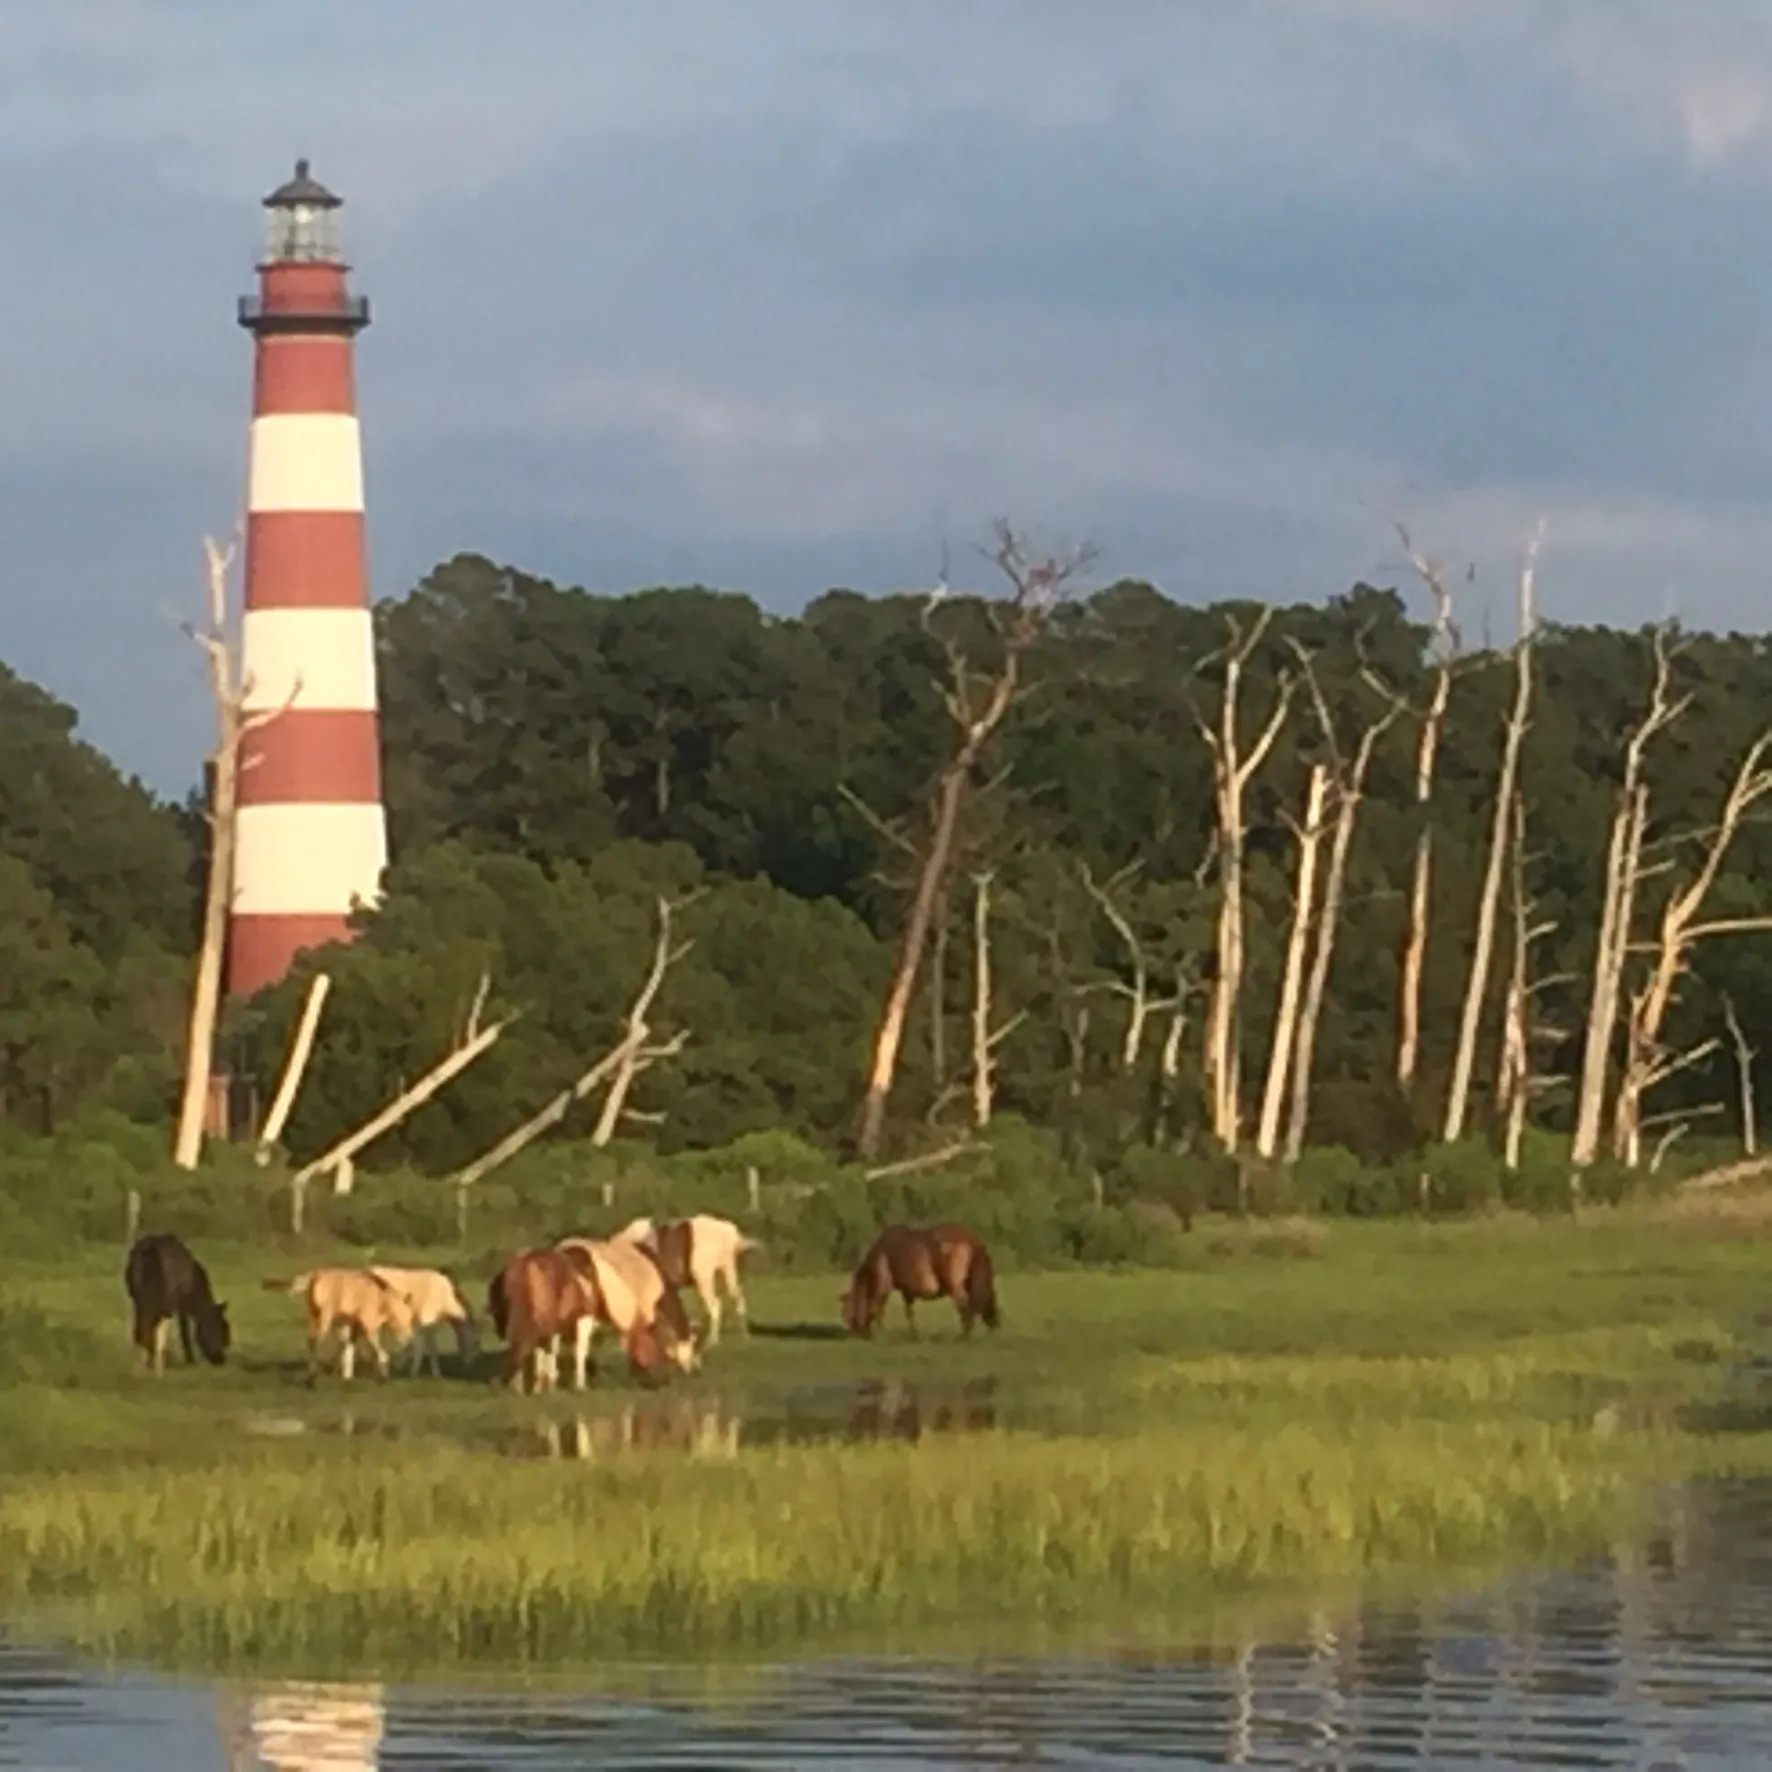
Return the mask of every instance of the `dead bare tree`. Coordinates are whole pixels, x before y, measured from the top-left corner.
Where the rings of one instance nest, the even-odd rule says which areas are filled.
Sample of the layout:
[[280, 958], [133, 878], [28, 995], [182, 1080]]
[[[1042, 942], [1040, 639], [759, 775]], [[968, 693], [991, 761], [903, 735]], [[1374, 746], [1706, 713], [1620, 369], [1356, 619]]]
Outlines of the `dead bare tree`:
[[1537, 918], [1529, 881], [1524, 797], [1516, 787], [1510, 848], [1509, 891], [1511, 917], [1510, 965], [1504, 1000], [1502, 1041], [1496, 1088], [1497, 1111], [1502, 1123], [1504, 1164], [1509, 1171], [1519, 1170], [1532, 1101], [1552, 1085], [1535, 1070], [1534, 1048], [1544, 1037], [1556, 1035], [1557, 1030], [1539, 1025], [1535, 1011], [1538, 993], [1566, 979], [1567, 975], [1534, 978], [1531, 959], [1533, 947], [1556, 930], [1555, 920]]
[[1197, 725], [1212, 757], [1220, 895], [1216, 941], [1217, 966], [1209, 1003], [1204, 1066], [1210, 1124], [1214, 1137], [1225, 1151], [1235, 1153], [1240, 1139], [1241, 1085], [1239, 1005], [1244, 959], [1244, 877], [1246, 846], [1245, 796], [1250, 781], [1269, 755], [1287, 716], [1298, 682], [1289, 671], [1279, 674], [1272, 710], [1252, 743], [1245, 746], [1240, 729], [1239, 707], [1244, 670], [1271, 624], [1273, 609], [1264, 606], [1246, 631], [1233, 614], [1225, 617], [1231, 641], [1225, 650], [1202, 664], [1223, 661], [1224, 681], [1216, 723], [1196, 715]]
[[942, 647], [946, 668], [940, 692], [954, 726], [954, 744], [931, 787], [924, 809], [925, 834], [917, 845], [916, 881], [872, 1047], [856, 1140], [857, 1153], [865, 1162], [878, 1152], [908, 1015], [940, 899], [951, 870], [967, 796], [991, 742], [1018, 701], [1028, 692], [1027, 655], [1047, 630], [1052, 612], [1068, 593], [1070, 582], [1093, 556], [1087, 547], [1059, 556], [1034, 557], [1009, 523], [999, 520], [990, 557], [1009, 585], [1009, 596], [985, 605], [996, 639], [995, 658], [981, 668], [961, 638], [937, 625], [934, 598], [924, 610], [924, 626]]
[[678, 906], [661, 896], [656, 900], [657, 927], [652, 958], [631, 1005], [624, 1015], [621, 1036], [613, 1047], [539, 1110], [452, 1177], [460, 1201], [474, 1185], [563, 1119], [572, 1107], [606, 1083], [610, 1085], [590, 1141], [599, 1147], [610, 1142], [623, 1114], [626, 1096], [640, 1071], [681, 1051], [690, 1037], [685, 1029], [660, 1042], [652, 1043], [649, 1017], [670, 968], [694, 946], [691, 941], [673, 942], [673, 915]]
[[183, 1085], [174, 1146], [175, 1164], [193, 1170], [200, 1158], [212, 1067], [228, 916], [233, 901], [238, 789], [244, 739], [252, 732], [278, 718], [285, 708], [247, 711], [253, 683], [241, 671], [238, 643], [232, 636], [228, 605], [228, 582], [237, 544], [222, 545], [207, 535], [204, 539], [208, 602], [206, 628], [185, 624], [184, 630], [205, 652], [216, 719], [216, 744], [210, 759], [210, 793], [206, 815], [210, 836], [202, 931], [188, 1019]]
[[1513, 805], [1521, 751], [1529, 722], [1532, 690], [1532, 653], [1536, 627], [1535, 594], [1536, 567], [1544, 530], [1542, 521], [1528, 545], [1518, 579], [1518, 631], [1515, 649], [1515, 697], [1506, 722], [1485, 872], [1478, 904], [1476, 930], [1442, 1132], [1444, 1143], [1456, 1143], [1465, 1130], [1481, 1018], [1487, 991], [1513, 815]]
[[312, 978], [277, 1088], [256, 1142], [253, 1161], [260, 1167], [267, 1166], [291, 1112], [311, 1055], [321, 1015], [331, 984], [330, 974], [317, 973]]
[[1308, 952], [1316, 914], [1316, 879], [1329, 786], [1329, 769], [1320, 763], [1311, 768], [1303, 820], [1290, 820], [1297, 841], [1299, 858], [1290, 928], [1256, 1137], [1256, 1155], [1270, 1161], [1278, 1150], [1290, 1065], [1295, 1053], [1298, 1018]]
[[982, 871], [973, 877], [974, 895], [973, 938], [973, 1000], [971, 1018], [972, 1053], [971, 1080], [973, 1124], [981, 1130], [990, 1124], [994, 1108], [996, 1073], [995, 1051], [1027, 1018], [1023, 1010], [993, 1029], [992, 981], [990, 931], [992, 874]]
[[1407, 528], [1400, 521], [1395, 526], [1414, 568], [1430, 592], [1435, 606], [1434, 635], [1437, 653], [1433, 689], [1420, 721], [1417, 744], [1414, 801], [1419, 823], [1412, 870], [1407, 928], [1400, 968], [1396, 1076], [1399, 1087], [1406, 1094], [1413, 1090], [1420, 1057], [1420, 1002], [1430, 919], [1433, 833], [1431, 815], [1439, 747], [1463, 642], [1454, 619], [1452, 599], [1439, 562], [1416, 551]]
[[483, 1027], [480, 1023], [490, 985], [490, 977], [482, 976], [465, 1022], [451, 1050], [419, 1078], [374, 1115], [300, 1169], [291, 1178], [297, 1230], [306, 1189], [315, 1178], [330, 1172], [338, 1195], [350, 1192], [356, 1155], [434, 1096], [453, 1078], [487, 1052], [520, 1016], [520, 1010]]
[[1624, 746], [1624, 767], [1611, 824], [1571, 1148], [1571, 1161], [1577, 1172], [1593, 1164], [1602, 1144], [1614, 1045], [1638, 889], [1645, 879], [1641, 857], [1648, 816], [1648, 791], [1643, 778], [1648, 745], [1682, 716], [1693, 700], [1692, 694], [1671, 695], [1672, 667], [1676, 649], [1670, 644], [1670, 630], [1663, 625], [1653, 635], [1653, 672], [1648, 708]]
[[1722, 994], [1722, 1006], [1736, 1061], [1741, 1139], [1744, 1156], [1752, 1158], [1757, 1152], [1757, 1115], [1754, 1087], [1754, 1066], [1758, 1051], [1749, 1043], [1729, 993]]
[[1772, 913], [1699, 921], [1700, 913], [1718, 878], [1730, 848], [1749, 812], [1772, 792], [1772, 768], [1766, 760], [1772, 751], [1772, 729], [1758, 737], [1744, 758], [1726, 796], [1717, 825], [1709, 832], [1701, 861], [1689, 880], [1669, 894], [1659, 921], [1649, 976], [1632, 1000], [1626, 1028], [1626, 1060], [1614, 1113], [1614, 1153], [1633, 1166], [1640, 1160], [1642, 1104], [1649, 1088], [1709, 1057], [1722, 1042], [1714, 1037], [1683, 1053], [1672, 1054], [1664, 1044], [1664, 1026], [1694, 945], [1710, 937], [1772, 930]]
[[1402, 700], [1370, 667], [1362, 667], [1362, 679], [1381, 696], [1386, 708], [1365, 726], [1350, 758], [1343, 754], [1337, 740], [1334, 721], [1304, 648], [1295, 644], [1302, 676], [1309, 689], [1315, 714], [1331, 759], [1334, 815], [1320, 913], [1317, 919], [1308, 979], [1297, 1019], [1295, 1046], [1290, 1058], [1291, 1095], [1283, 1147], [1284, 1162], [1295, 1165], [1302, 1154], [1307, 1134], [1314, 1072], [1315, 1045], [1340, 926], [1349, 862], [1367, 777], [1379, 741], [1406, 709]]

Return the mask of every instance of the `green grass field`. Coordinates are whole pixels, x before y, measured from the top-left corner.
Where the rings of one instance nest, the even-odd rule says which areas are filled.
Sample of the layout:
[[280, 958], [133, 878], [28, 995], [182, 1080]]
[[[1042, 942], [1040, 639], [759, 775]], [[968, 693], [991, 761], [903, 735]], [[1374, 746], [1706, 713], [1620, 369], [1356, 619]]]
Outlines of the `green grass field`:
[[[627, 1653], [710, 1655], [924, 1640], [1179, 1634], [1226, 1597], [1290, 1593], [1574, 1556], [1627, 1526], [1651, 1482], [1697, 1470], [1772, 1466], [1748, 1362], [1772, 1276], [1767, 1244], [1732, 1221], [1619, 1213], [1578, 1225], [1511, 1218], [1456, 1225], [1347, 1225], [1293, 1240], [1205, 1225], [1192, 1270], [1004, 1275], [1002, 1332], [961, 1345], [949, 1306], [920, 1307], [920, 1339], [906, 1337], [896, 1303], [873, 1344], [835, 1334], [838, 1276], [780, 1279], [759, 1262], [747, 1278], [754, 1334], [711, 1350], [702, 1374], [645, 1394], [610, 1357], [589, 1396], [518, 1397], [471, 1377], [304, 1385], [299, 1305], [259, 1284], [312, 1261], [202, 1248], [236, 1326], [228, 1368], [136, 1373], [118, 1248], [0, 1273], [0, 1613], [94, 1649], [154, 1660], [296, 1672], [547, 1663]], [[920, 1440], [865, 1435], [916, 1410]], [[436, 1252], [388, 1249], [378, 1259], [428, 1261]], [[664, 1445], [626, 1446], [636, 1422]], [[477, 1306], [484, 1276], [456, 1269]]]

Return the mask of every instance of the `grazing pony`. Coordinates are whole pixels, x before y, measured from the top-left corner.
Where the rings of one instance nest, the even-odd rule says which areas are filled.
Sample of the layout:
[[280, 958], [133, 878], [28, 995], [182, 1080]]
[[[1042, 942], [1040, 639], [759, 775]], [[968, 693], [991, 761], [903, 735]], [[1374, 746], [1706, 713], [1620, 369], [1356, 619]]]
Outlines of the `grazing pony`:
[[[592, 1264], [557, 1248], [537, 1248], [515, 1252], [488, 1286], [488, 1308], [495, 1329], [507, 1344], [504, 1383], [536, 1392], [558, 1388], [558, 1342], [567, 1333], [579, 1334], [579, 1324], [593, 1325], [604, 1313], [604, 1304]], [[641, 1357], [653, 1351], [642, 1346]]]
[[139, 1237], [128, 1252], [123, 1275], [134, 1312], [133, 1341], [142, 1353], [146, 1367], [157, 1373], [163, 1371], [172, 1322], [176, 1319], [186, 1364], [195, 1364], [198, 1349], [209, 1364], [222, 1365], [232, 1338], [226, 1306], [215, 1299], [207, 1271], [179, 1237], [169, 1232]]
[[747, 1306], [739, 1279], [739, 1258], [745, 1253], [762, 1249], [762, 1243], [744, 1234], [734, 1222], [717, 1216], [701, 1214], [658, 1223], [646, 1216], [634, 1219], [612, 1240], [636, 1244], [653, 1255], [670, 1288], [694, 1287], [707, 1319], [706, 1340], [710, 1346], [719, 1341], [722, 1312], [722, 1288], [736, 1310], [741, 1330], [749, 1336]]
[[893, 1291], [902, 1296], [908, 1329], [915, 1336], [914, 1302], [947, 1297], [955, 1303], [963, 1335], [970, 1337], [975, 1322], [981, 1320], [993, 1331], [999, 1326], [999, 1313], [992, 1260], [983, 1242], [967, 1228], [953, 1222], [926, 1228], [895, 1224], [884, 1227], [862, 1258], [841, 1301], [842, 1321], [851, 1334], [869, 1338], [878, 1326]]
[[374, 1266], [367, 1271], [403, 1295], [412, 1311], [414, 1332], [411, 1344], [410, 1368], [415, 1376], [422, 1374], [427, 1357], [434, 1375], [442, 1374], [436, 1348], [437, 1331], [447, 1322], [454, 1331], [458, 1355], [465, 1364], [478, 1353], [478, 1330], [474, 1317], [449, 1276], [437, 1270]]
[[384, 1330], [391, 1331], [397, 1343], [413, 1337], [415, 1320], [413, 1308], [403, 1293], [371, 1269], [330, 1267], [315, 1269], [286, 1280], [265, 1280], [266, 1290], [304, 1297], [307, 1321], [308, 1373], [310, 1383], [318, 1378], [321, 1346], [335, 1330], [341, 1331], [340, 1376], [349, 1383], [354, 1377], [356, 1344], [360, 1339], [375, 1357], [378, 1379], [388, 1378], [392, 1361], [380, 1338]]
[[[619, 1239], [565, 1238], [555, 1246], [561, 1253], [586, 1265], [593, 1275], [602, 1303], [596, 1318], [578, 1320], [574, 1338], [575, 1388], [584, 1390], [591, 1346], [598, 1322], [609, 1324], [628, 1347], [630, 1364], [642, 1378], [652, 1381], [666, 1362], [687, 1373], [699, 1364], [694, 1335], [681, 1300], [655, 1256], [640, 1244]], [[659, 1357], [647, 1362], [634, 1358], [634, 1338], [644, 1332]], [[558, 1359], [557, 1345], [549, 1357]]]

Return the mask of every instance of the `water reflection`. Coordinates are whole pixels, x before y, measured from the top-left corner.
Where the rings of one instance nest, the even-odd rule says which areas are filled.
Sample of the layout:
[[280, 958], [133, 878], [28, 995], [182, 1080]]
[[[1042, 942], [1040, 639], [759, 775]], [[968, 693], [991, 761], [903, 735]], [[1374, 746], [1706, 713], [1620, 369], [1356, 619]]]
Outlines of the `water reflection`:
[[377, 1772], [386, 1724], [385, 1692], [379, 1684], [329, 1684], [280, 1681], [249, 1692], [223, 1692], [218, 1703], [218, 1726], [229, 1772]]
[[[501, 1769], [544, 1772], [586, 1765], [631, 1767], [1065, 1767], [1250, 1766], [1398, 1772], [1405, 1768], [1685, 1768], [1729, 1772], [1772, 1763], [1772, 1482], [1703, 1485], [1672, 1498], [1651, 1531], [1630, 1537], [1585, 1571], [1512, 1580], [1478, 1594], [1434, 1601], [1383, 1599], [1300, 1618], [1295, 1628], [1210, 1649], [1008, 1660], [840, 1662], [721, 1674], [639, 1669], [577, 1680], [575, 1693], [475, 1694], [404, 1688], [265, 1685], [226, 1701], [219, 1734], [211, 1695], [167, 1683], [88, 1676], [44, 1656], [0, 1655], [0, 1764], [108, 1771], [160, 1765], [253, 1772], [262, 1767]], [[1193, 1611], [1172, 1620], [1176, 1634], [1208, 1638], [1213, 1621]], [[208, 1745], [176, 1734], [201, 1717]]]

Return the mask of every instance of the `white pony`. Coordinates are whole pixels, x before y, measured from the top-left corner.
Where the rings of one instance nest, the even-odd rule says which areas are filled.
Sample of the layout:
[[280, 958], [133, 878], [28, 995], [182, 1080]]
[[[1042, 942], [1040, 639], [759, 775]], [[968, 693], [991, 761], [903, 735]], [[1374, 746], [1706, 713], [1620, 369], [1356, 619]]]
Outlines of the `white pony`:
[[439, 1270], [373, 1266], [367, 1270], [404, 1299], [412, 1312], [412, 1334], [409, 1346], [409, 1365], [414, 1376], [422, 1374], [427, 1357], [434, 1375], [441, 1374], [436, 1342], [437, 1333], [446, 1322], [452, 1327], [461, 1359], [473, 1359], [479, 1345], [476, 1321], [450, 1277]]
[[742, 1332], [749, 1335], [747, 1306], [739, 1279], [739, 1258], [745, 1253], [763, 1249], [761, 1242], [744, 1234], [734, 1222], [717, 1216], [699, 1214], [658, 1224], [648, 1216], [635, 1218], [611, 1239], [645, 1248], [656, 1260], [667, 1282], [674, 1287], [692, 1285], [707, 1315], [707, 1341], [711, 1345], [719, 1341], [722, 1312], [722, 1287], [736, 1310]]

